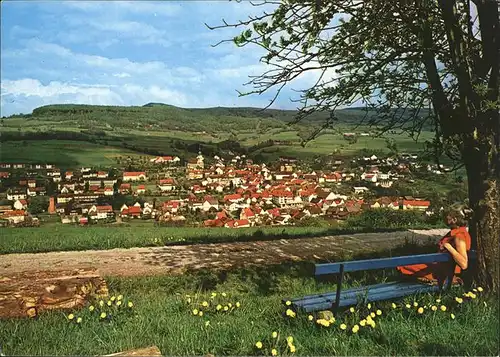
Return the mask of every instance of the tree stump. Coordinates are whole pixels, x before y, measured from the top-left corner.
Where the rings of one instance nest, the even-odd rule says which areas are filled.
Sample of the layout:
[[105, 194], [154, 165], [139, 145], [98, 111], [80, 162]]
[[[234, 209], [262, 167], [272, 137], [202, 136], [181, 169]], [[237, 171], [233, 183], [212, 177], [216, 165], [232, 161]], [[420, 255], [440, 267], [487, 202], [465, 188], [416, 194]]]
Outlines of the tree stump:
[[5, 276], [0, 276], [0, 318], [28, 317], [36, 317], [40, 312], [48, 310], [69, 310], [83, 307], [91, 296], [103, 297], [108, 295], [107, 283], [99, 275], [95, 269], [80, 269], [72, 271], [41, 271], [33, 273], [22, 273]]

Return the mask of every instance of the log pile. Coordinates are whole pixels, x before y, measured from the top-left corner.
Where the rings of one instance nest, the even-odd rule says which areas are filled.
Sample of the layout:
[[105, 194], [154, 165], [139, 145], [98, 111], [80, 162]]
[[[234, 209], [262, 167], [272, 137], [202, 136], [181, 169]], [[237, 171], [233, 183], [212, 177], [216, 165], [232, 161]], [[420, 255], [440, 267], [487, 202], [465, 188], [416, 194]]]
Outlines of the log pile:
[[28, 317], [36, 317], [40, 312], [48, 310], [69, 310], [83, 307], [91, 296], [103, 297], [109, 295], [105, 280], [99, 275], [95, 269], [79, 269], [71, 271], [42, 271], [31, 273], [22, 273], [6, 276], [0, 275], [0, 318]]

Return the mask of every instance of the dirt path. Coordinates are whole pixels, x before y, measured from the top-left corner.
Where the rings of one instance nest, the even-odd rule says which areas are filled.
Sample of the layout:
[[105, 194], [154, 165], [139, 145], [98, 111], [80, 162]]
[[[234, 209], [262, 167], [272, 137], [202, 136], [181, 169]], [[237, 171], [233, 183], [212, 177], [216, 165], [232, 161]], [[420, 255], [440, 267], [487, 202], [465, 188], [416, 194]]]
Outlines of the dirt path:
[[413, 231], [406, 232], [372, 233], [270, 241], [206, 244], [162, 247], [82, 251], [0, 255], [0, 276], [23, 272], [29, 272], [66, 269], [97, 268], [102, 276], [139, 276], [167, 274], [180, 274], [187, 269], [197, 269], [208, 268], [212, 269], [238, 267], [252, 265], [275, 264], [286, 261], [311, 261], [330, 258], [341, 252], [378, 251], [394, 247], [404, 242], [405, 237], [426, 243], [430, 237], [439, 237], [445, 234], [447, 230]]

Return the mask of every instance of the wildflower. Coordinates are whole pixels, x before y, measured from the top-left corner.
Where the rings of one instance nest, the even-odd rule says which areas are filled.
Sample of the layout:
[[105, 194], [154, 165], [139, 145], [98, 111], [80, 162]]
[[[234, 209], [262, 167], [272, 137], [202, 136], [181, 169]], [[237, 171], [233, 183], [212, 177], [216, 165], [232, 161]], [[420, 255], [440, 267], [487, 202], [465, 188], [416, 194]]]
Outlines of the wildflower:
[[431, 308], [432, 311], [437, 311], [437, 306], [433, 305]]
[[222, 309], [222, 305], [218, 304], [216, 308], [217, 312], [218, 311]]
[[478, 290], [475, 288], [473, 288], [473, 292], [477, 292]]
[[89, 307], [89, 311], [92, 311], [90, 312], [94, 311], [95, 307], [92, 305], [90, 306]]
[[328, 320], [324, 319], [319, 319], [315, 321], [317, 322], [316, 323], [325, 327], [329, 327], [330, 326], [330, 322]]
[[335, 321], [335, 318], [333, 317], [331, 317], [329, 321], [332, 325]]
[[360, 321], [359, 324], [360, 326], [364, 327], [366, 324], [366, 320], [364, 319]]
[[308, 318], [309, 321], [313, 321], [314, 318], [313, 315], [309, 315]]
[[411, 308], [411, 305], [409, 304], [404, 305], [407, 307], [405, 308], [409, 308], [407, 309]]
[[224, 306], [224, 311], [228, 311], [229, 309], [229, 307], [228, 306]]
[[123, 295], [118, 295], [117, 300], [122, 300], [123, 299]]
[[228, 307], [231, 308], [232, 307], [232, 303], [228, 303]]
[[210, 322], [208, 319], [205, 323], [205, 326], [208, 327], [210, 323]]
[[352, 313], [356, 312], [354, 311], [356, 310], [352, 307], [348, 310]]
[[273, 338], [277, 338], [278, 334], [275, 330], [273, 333], [272, 331], [272, 336]]
[[296, 351], [296, 349], [294, 345], [289, 345], [290, 353], [295, 353]]
[[99, 302], [99, 306], [102, 306], [100, 307], [104, 306], [104, 301], [100, 300]]
[[371, 303], [367, 303], [369, 304], [367, 305], [368, 309], [371, 309]]
[[211, 295], [212, 298], [215, 298], [217, 295], [214, 291]]
[[82, 318], [80, 317], [78, 317], [76, 321], [78, 325], [79, 324], [82, 322]]
[[381, 314], [382, 316], [382, 312], [379, 308], [376, 312], [376, 315], [380, 316]]
[[415, 307], [419, 306], [418, 305], [418, 302], [414, 302], [413, 305]]
[[112, 305], [112, 301], [110, 300], [108, 300], [107, 305], [110, 306]]
[[73, 320], [74, 318], [74, 314], [70, 314], [67, 316], [68, 320]]
[[240, 302], [236, 302], [235, 306], [238, 308], [241, 306]]
[[110, 299], [112, 302], [116, 300], [116, 297], [114, 296], [113, 295]]
[[121, 300], [118, 300], [116, 303], [117, 306], [121, 306], [122, 302]]
[[201, 317], [203, 316], [203, 311], [199, 311], [198, 315]]
[[193, 309], [192, 311], [193, 315], [198, 315], [198, 310], [197, 309]]
[[455, 319], [455, 316], [452, 312], [450, 315], [451, 319]]
[[419, 307], [417, 311], [419, 314], [423, 314], [424, 310], [421, 306], [420, 309]]
[[446, 307], [445, 305], [441, 305], [440, 309], [444, 312], [445, 312], [447, 308]]
[[391, 305], [393, 309], [396, 309], [397, 307], [395, 303], [391, 303], [393, 304]]
[[271, 352], [272, 356], [277, 356], [278, 353], [276, 349], [272, 349]]
[[455, 296], [455, 301], [460, 304], [462, 304], [463, 300], [462, 298], [456, 297]]
[[376, 315], [374, 312], [371, 312], [370, 315], [373, 319]]
[[347, 326], [345, 324], [341, 324], [340, 327], [342, 330], [346, 330]]
[[287, 306], [290, 306], [291, 304], [291, 300], [290, 302], [289, 300], [285, 302], [286, 307]]
[[293, 344], [294, 340], [292, 336], [288, 336], [287, 339], [287, 344]]
[[441, 303], [441, 299], [437, 299], [436, 302], [437, 303]]
[[221, 295], [224, 297], [228, 296], [227, 295], [224, 291]]
[[259, 342], [256, 342], [255, 346], [259, 349], [260, 349], [264, 346], [263, 345], [261, 341], [257, 341]]
[[103, 311], [100, 315], [101, 320], [102, 319], [106, 318], [107, 314], [104, 312]]
[[128, 307], [131, 308], [135, 305], [132, 304], [134, 303], [130, 301], [128, 303]]
[[356, 323], [356, 325], [354, 325], [352, 329], [352, 333], [357, 333], [359, 331], [359, 327]]
[[479, 292], [483, 292], [483, 288], [482, 287], [478, 287], [477, 289]]
[[470, 297], [473, 299], [477, 298], [476, 297], [476, 294], [472, 293], [470, 293]]
[[373, 328], [377, 327], [376, 326], [376, 324], [372, 319], [369, 323], [369, 325]]
[[208, 307], [209, 305], [207, 301], [203, 301], [202, 304], [203, 307]]
[[293, 318], [296, 317], [296, 313], [292, 310], [291, 309], [287, 309], [286, 311], [286, 315]]

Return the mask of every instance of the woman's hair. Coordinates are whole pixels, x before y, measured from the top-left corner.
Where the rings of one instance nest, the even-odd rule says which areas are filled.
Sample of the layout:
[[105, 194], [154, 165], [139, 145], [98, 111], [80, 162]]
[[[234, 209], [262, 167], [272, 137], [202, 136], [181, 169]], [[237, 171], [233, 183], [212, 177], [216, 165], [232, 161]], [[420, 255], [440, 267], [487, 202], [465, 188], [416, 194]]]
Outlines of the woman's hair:
[[462, 204], [454, 204], [446, 211], [445, 212], [445, 217], [450, 217], [455, 219], [458, 226], [465, 226], [467, 225], [471, 215], [472, 211]]

